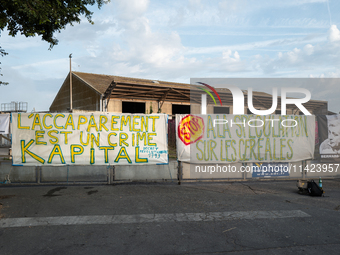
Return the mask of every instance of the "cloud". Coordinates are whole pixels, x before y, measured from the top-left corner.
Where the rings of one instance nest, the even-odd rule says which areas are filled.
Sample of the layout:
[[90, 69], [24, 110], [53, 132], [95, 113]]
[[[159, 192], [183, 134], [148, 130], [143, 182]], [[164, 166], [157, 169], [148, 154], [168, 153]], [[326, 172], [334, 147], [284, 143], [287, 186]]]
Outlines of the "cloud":
[[248, 4], [246, 0], [241, 0], [237, 1], [231, 0], [223, 0], [218, 3], [218, 9], [221, 15], [225, 16], [229, 14], [229, 15], [234, 13], [237, 11], [243, 11], [247, 9]]
[[240, 60], [240, 56], [238, 52], [236, 50], [233, 54], [231, 50], [226, 50], [228, 51], [223, 52], [223, 60], [224, 58], [227, 62], [236, 63], [234, 62], [239, 62]]
[[307, 4], [320, 3], [324, 3], [328, 1], [329, 0], [295, 0], [290, 2], [292, 3], [290, 4], [296, 4], [298, 5], [303, 4]]
[[0, 31], [1, 33], [1, 47], [7, 51], [8, 52], [16, 50], [24, 50], [30, 48], [41, 48], [45, 47], [47, 49], [49, 48], [49, 44], [47, 42], [43, 42], [40, 37], [28, 37], [28, 38], [23, 35], [19, 34], [14, 37], [8, 35], [8, 33], [7, 29], [4, 29], [4, 31]]
[[328, 39], [318, 43], [314, 44], [309, 43], [285, 52], [279, 52], [276, 57], [268, 58], [260, 64], [265, 75], [275, 74], [277, 71], [289, 70], [302, 77], [318, 77], [322, 76], [327, 77], [333, 76], [338, 72], [334, 72], [335, 67], [340, 65], [340, 33], [336, 26], [337, 25], [332, 25], [327, 32]]
[[42, 80], [50, 78], [54, 78], [56, 77], [60, 78], [64, 77], [66, 72], [68, 72], [69, 60], [68, 58], [63, 58], [59, 59], [56, 59], [38, 62], [34, 62], [32, 63], [15, 66], [14, 66], [10, 69], [17, 70], [23, 76], [31, 79], [38, 80]]
[[340, 39], [340, 32], [336, 25], [332, 25], [328, 32], [328, 40], [331, 42], [339, 41]]
[[149, 0], [128, 0], [130, 1], [122, 0], [115, 0], [114, 3], [119, 11], [118, 14], [118, 18], [121, 20], [127, 20], [125, 21], [133, 20], [137, 17], [141, 16], [146, 12], [150, 2]]
[[[6, 79], [9, 83], [9, 85], [0, 87], [0, 103], [10, 103], [11, 101], [22, 102], [28, 102], [28, 111], [32, 111], [33, 107], [37, 111], [43, 111], [48, 109], [61, 85], [64, 79], [64, 78], [57, 79], [51, 78], [40, 80], [38, 81], [21, 73], [19, 70], [6, 66], [2, 66], [3, 70], [6, 74]], [[12, 93], [14, 89], [15, 93]]]
[[[92, 60], [89, 62], [95, 61], [101, 63], [101, 74], [103, 71], [103, 65], [107, 73], [123, 75], [129, 75], [134, 74], [143, 76], [148, 75], [167, 68], [180, 68], [187, 63], [191, 63], [193, 59], [182, 57], [186, 47], [182, 45], [180, 35], [175, 31], [154, 31], [146, 14], [148, 11], [149, 1], [124, 1], [115, 1], [117, 16], [115, 22], [116, 28], [119, 32], [119, 37], [113, 37], [109, 43], [98, 47], [88, 47], [88, 51]], [[117, 40], [112, 40], [113, 38], [117, 38]]]
[[[334, 77], [339, 75], [340, 57], [340, 33], [336, 25], [329, 26], [327, 7], [323, 10], [323, 0], [289, 0], [280, 2], [268, 0], [259, 1], [249, 0], [234, 1], [228, 0], [211, 1], [205, 0], [170, 1], [128, 0], [113, 0], [99, 11], [94, 11], [93, 17], [95, 25], [88, 24], [86, 20], [55, 35], [61, 42], [50, 52], [41, 51], [49, 46], [38, 38], [16, 38], [17, 44], [7, 38], [1, 38], [15, 53], [5, 57], [3, 63], [11, 63], [11, 75], [4, 73], [4, 78], [10, 77], [14, 85], [15, 72], [30, 81], [28, 85], [41, 91], [43, 82], [50, 86], [48, 79], [59, 78], [65, 78], [68, 72], [68, 54], [73, 53], [72, 64], [73, 70], [77, 71], [184, 82], [189, 82], [189, 77], [261, 77], [265, 76], [278, 77], [321, 77]], [[51, 86], [57, 92], [62, 83], [62, 79], [58, 85]], [[33, 99], [34, 95], [22, 90]], [[332, 20], [337, 24], [337, 16]]]
[[199, 10], [203, 8], [203, 4], [202, 4], [201, 0], [189, 0], [188, 2], [188, 6], [189, 10], [194, 11], [194, 12]]
[[310, 44], [308, 44], [304, 46], [303, 51], [309, 56], [313, 54], [314, 52], [314, 46]]

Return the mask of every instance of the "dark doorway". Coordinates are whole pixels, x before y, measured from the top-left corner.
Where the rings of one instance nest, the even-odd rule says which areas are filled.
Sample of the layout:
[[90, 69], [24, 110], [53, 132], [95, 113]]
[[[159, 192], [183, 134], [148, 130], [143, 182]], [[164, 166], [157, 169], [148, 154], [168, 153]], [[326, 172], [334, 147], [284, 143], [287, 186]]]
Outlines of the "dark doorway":
[[145, 103], [141, 102], [122, 102], [122, 113], [140, 113], [144, 114], [145, 112]]
[[190, 105], [182, 105], [172, 104], [172, 115], [179, 114], [190, 114]]
[[214, 114], [228, 114], [230, 113], [229, 108], [230, 107], [214, 107]]

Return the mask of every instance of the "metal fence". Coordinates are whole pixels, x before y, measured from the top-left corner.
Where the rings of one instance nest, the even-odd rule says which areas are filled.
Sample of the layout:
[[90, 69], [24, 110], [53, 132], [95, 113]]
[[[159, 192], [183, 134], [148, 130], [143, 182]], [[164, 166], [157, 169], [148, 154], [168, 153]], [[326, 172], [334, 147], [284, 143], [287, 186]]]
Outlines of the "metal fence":
[[2, 103], [1, 106], [1, 111], [4, 112], [27, 112], [28, 104], [27, 102], [17, 102], [13, 101], [10, 103]]

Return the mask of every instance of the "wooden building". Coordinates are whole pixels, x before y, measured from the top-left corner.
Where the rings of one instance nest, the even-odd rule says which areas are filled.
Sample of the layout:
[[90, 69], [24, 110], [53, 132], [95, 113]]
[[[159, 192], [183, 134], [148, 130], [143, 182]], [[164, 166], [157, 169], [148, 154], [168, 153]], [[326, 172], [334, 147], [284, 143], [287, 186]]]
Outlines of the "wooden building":
[[[191, 113], [195, 114], [199, 114], [201, 110], [201, 94], [206, 92], [199, 89], [200, 85], [194, 86], [187, 84], [170, 82], [155, 80], [141, 79], [125, 77], [78, 72], [72, 72], [72, 111], [103, 111], [121, 113], [165, 113], [170, 115]], [[50, 112], [66, 112], [70, 111], [70, 73], [66, 78], [58, 93], [50, 107]], [[232, 113], [233, 102], [231, 92], [227, 89], [220, 89], [216, 88], [223, 104], [222, 106], [216, 105], [208, 95], [208, 99], [207, 113]], [[253, 104], [256, 109], [269, 109], [272, 105], [272, 95], [261, 92], [253, 92]], [[313, 114], [327, 114], [327, 101], [311, 100], [303, 105]], [[300, 114], [299, 109], [294, 105], [287, 105], [287, 114]], [[280, 100], [278, 100], [277, 114], [281, 114], [280, 107]], [[247, 95], [245, 90], [245, 102], [247, 102]], [[245, 107], [245, 113], [251, 113]]]

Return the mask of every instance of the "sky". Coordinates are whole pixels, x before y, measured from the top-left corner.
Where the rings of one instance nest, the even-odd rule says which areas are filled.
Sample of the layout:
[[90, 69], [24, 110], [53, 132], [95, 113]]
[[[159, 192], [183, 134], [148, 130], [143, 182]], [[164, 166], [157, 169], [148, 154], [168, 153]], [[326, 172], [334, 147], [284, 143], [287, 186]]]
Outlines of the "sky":
[[[1, 31], [0, 44], [9, 55], [1, 58], [2, 80], [10, 84], [0, 87], [0, 103], [9, 103], [13, 101], [28, 102], [28, 111], [47, 111], [69, 72], [69, 54], [72, 53], [72, 70], [74, 71], [189, 83], [192, 77], [218, 78], [340, 78], [340, 0], [284, 0], [280, 1], [264, 0], [125, 0], [112, 0], [100, 9], [92, 6], [94, 25], [89, 24], [84, 16], [80, 24], [75, 24], [54, 35], [60, 42], [50, 50], [47, 42], [42, 41], [40, 37], [9, 36], [7, 30]], [[331, 86], [309, 86], [313, 99], [329, 101], [328, 110], [338, 113], [340, 109], [340, 88], [335, 84]], [[265, 87], [256, 90], [271, 92], [271, 88]]]

